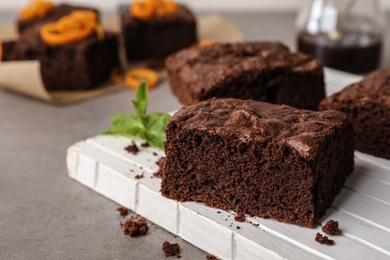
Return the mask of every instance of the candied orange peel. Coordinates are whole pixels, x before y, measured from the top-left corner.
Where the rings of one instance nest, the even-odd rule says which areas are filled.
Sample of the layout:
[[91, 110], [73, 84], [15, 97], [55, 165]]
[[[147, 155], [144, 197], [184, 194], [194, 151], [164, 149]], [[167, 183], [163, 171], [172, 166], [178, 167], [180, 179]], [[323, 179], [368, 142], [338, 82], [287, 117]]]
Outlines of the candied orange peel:
[[162, 18], [176, 14], [179, 9], [178, 5], [174, 1], [158, 0], [135, 0], [130, 6], [130, 13], [136, 18], [142, 20], [149, 20], [155, 18], [162, 19]]
[[41, 18], [46, 16], [49, 11], [53, 9], [54, 5], [52, 1], [38, 0], [33, 0], [35, 1], [31, 1], [29, 5], [24, 8], [20, 13], [20, 18], [23, 20], [29, 20], [31, 19], [40, 17]]
[[154, 71], [149, 69], [143, 68], [138, 68], [136, 69], [132, 69], [126, 72], [125, 77], [125, 81], [126, 83], [130, 88], [137, 89], [140, 83], [144, 82], [148, 84], [149, 89], [153, 88], [157, 85], [158, 79], [158, 74]]
[[196, 45], [199, 46], [200, 46], [200, 47], [213, 45], [215, 42], [213, 39], [205, 39], [201, 41]]
[[69, 15], [62, 18], [56, 22], [47, 24], [43, 26], [40, 30], [40, 34], [43, 41], [50, 45], [59, 45], [72, 43], [83, 39], [96, 32], [98, 39], [100, 40], [104, 39], [104, 31], [98, 21], [98, 18], [96, 13], [92, 11], [84, 10], [76, 10]]

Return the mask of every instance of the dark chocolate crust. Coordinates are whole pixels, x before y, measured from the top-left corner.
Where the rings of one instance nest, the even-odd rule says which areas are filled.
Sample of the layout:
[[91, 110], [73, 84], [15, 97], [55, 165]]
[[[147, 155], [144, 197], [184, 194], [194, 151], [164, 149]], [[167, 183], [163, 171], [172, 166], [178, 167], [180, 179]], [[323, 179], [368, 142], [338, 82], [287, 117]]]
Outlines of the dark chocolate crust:
[[190, 105], [213, 97], [228, 98], [251, 99], [273, 103], [290, 105], [299, 108], [316, 110], [320, 101], [325, 97], [325, 92], [323, 68], [319, 61], [310, 56], [300, 53], [291, 53], [286, 46], [276, 42], [254, 42], [250, 43], [224, 44], [214, 44], [210, 46], [188, 48], [168, 57], [166, 61], [170, 84], [173, 92], [183, 105]]
[[41, 71], [42, 77], [45, 87], [49, 90], [82, 90], [91, 89], [96, 87], [108, 79], [111, 69], [119, 65], [118, 42], [117, 35], [106, 30], [104, 40], [99, 40], [95, 34], [83, 40], [74, 43], [55, 46], [51, 46], [42, 41], [39, 33], [40, 25], [38, 24], [26, 30], [20, 35], [20, 39], [15, 42], [3, 42], [3, 48], [7, 50], [2, 57], [2, 61], [33, 60], [39, 60], [41, 64]]
[[195, 17], [189, 9], [179, 4], [179, 12], [173, 16], [167, 17], [160, 19], [155, 18], [147, 21], [142, 21], [135, 18], [129, 13], [129, 6], [120, 6], [121, 25], [127, 60], [131, 61], [147, 59], [164, 59], [169, 55], [179, 50], [192, 45], [197, 42], [197, 38], [196, 21]]
[[17, 24], [17, 28], [19, 33], [21, 33], [32, 26], [39, 24], [42, 26], [44, 24], [56, 21], [65, 16], [76, 10], [90, 10], [95, 12], [98, 14], [100, 13], [95, 9], [89, 7], [83, 6], [77, 6], [65, 4], [59, 4], [61, 5], [54, 6], [52, 10], [48, 12], [46, 16], [42, 17], [25, 20], [18, 19]]
[[204, 202], [206, 205], [227, 210], [235, 209], [249, 214], [266, 218], [270, 217], [281, 221], [314, 228], [317, 219], [323, 216], [344, 184], [346, 178], [353, 170], [353, 149], [352, 126], [345, 115], [337, 111], [316, 112], [296, 109], [285, 105], [277, 105], [250, 100], [226, 99], [213, 99], [183, 108], [174, 115], [167, 126], [165, 148], [166, 157], [163, 168], [161, 193], [166, 197], [180, 201], [192, 201]]
[[379, 157], [390, 159], [390, 69], [381, 69], [369, 75], [360, 82], [351, 85], [347, 87], [340, 92], [333, 95], [323, 100], [320, 104], [320, 110], [325, 110], [330, 109], [342, 111], [348, 115], [354, 127], [354, 140], [356, 150]]

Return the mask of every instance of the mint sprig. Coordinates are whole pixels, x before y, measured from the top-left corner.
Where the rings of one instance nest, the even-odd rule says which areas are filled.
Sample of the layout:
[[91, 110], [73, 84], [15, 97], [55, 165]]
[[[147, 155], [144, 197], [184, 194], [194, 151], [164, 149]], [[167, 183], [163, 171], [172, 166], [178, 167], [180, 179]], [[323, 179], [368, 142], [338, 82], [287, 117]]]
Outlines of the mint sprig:
[[146, 115], [146, 113], [148, 102], [148, 89], [146, 83], [141, 83], [137, 89], [136, 98], [132, 102], [136, 110], [136, 113], [130, 114], [123, 114], [115, 115], [112, 119], [112, 129], [104, 132], [105, 135], [121, 135], [133, 137], [138, 137], [144, 140], [153, 146], [164, 149], [164, 143], [166, 139], [165, 131], [167, 124], [171, 117], [169, 114], [154, 112]]

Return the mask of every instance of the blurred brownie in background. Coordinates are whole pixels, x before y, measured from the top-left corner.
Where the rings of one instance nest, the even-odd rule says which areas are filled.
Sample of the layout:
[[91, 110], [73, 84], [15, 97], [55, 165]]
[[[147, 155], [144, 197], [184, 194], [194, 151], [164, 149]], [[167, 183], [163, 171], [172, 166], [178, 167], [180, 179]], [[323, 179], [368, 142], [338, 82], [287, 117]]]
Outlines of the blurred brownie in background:
[[[180, 5], [164, 7], [149, 7], [146, 2], [139, 1], [133, 3], [129, 6], [120, 6], [120, 20], [127, 60], [129, 61], [155, 59], [162, 60], [171, 54], [179, 50], [192, 45], [197, 42], [197, 29], [195, 16], [189, 9], [184, 6]], [[155, 8], [147, 14], [138, 14], [135, 4], [146, 5], [140, 8]], [[162, 0], [162, 6], [167, 2]], [[171, 0], [169, 4], [175, 5]]]
[[189, 105], [213, 98], [229, 98], [250, 99], [279, 104], [284, 104], [303, 109], [317, 110], [319, 102], [325, 97], [325, 88], [323, 67], [320, 62], [311, 56], [300, 53], [291, 53], [287, 47], [277, 42], [249, 42], [245, 43], [227, 44], [218, 43], [207, 46], [195, 47], [184, 49], [168, 57], [166, 61], [166, 66], [172, 91], [178, 98], [183, 105]]

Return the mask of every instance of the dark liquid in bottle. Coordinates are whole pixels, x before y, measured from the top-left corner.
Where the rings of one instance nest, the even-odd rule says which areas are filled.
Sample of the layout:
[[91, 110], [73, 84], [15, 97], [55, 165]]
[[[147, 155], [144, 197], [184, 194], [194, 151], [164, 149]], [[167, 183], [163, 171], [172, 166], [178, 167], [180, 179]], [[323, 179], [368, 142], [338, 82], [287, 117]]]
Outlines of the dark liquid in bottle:
[[351, 33], [345, 32], [341, 40], [336, 42], [329, 39], [327, 35], [318, 35], [300, 34], [298, 37], [298, 50], [307, 54], [313, 55], [321, 61], [324, 66], [356, 74], [362, 74], [370, 72], [378, 68], [381, 60], [382, 41], [381, 37], [376, 35]]

